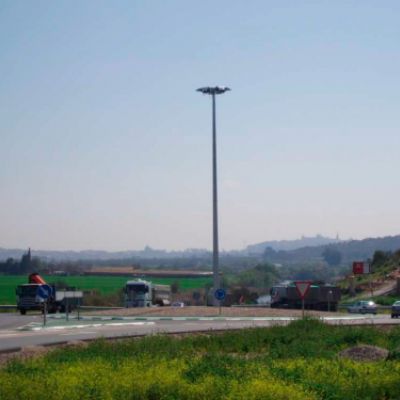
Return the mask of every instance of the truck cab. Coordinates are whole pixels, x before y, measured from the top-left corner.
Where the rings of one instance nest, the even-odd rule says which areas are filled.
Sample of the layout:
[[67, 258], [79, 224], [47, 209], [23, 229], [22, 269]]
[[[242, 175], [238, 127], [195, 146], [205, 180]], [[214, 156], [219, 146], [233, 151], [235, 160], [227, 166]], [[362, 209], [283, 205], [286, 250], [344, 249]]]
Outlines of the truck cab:
[[154, 284], [150, 282], [138, 279], [140, 280], [127, 281], [124, 289], [125, 297], [125, 307], [139, 307], [162, 306], [169, 306], [171, 303], [171, 285], [164, 285]]
[[128, 281], [125, 286], [124, 290], [125, 294], [125, 307], [150, 307], [152, 304], [152, 284], [149, 282], [140, 280], [136, 281]]
[[36, 301], [36, 297], [37, 291], [39, 284], [23, 284], [17, 286], [16, 291], [17, 303], [17, 307], [21, 314], [25, 315], [27, 310], [42, 310], [42, 305]]

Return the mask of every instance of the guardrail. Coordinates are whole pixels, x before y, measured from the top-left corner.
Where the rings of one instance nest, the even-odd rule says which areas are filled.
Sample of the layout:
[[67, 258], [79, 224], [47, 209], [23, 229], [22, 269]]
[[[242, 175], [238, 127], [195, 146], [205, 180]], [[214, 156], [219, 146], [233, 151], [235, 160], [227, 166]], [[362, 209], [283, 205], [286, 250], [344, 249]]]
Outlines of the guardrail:
[[79, 307], [82, 311], [83, 309], [90, 310], [88, 309], [97, 310], [104, 310], [121, 309], [125, 309], [125, 307], [121, 307], [109, 306], [110, 307], [104, 306], [79, 306]]
[[[78, 308], [88, 310], [90, 309], [95, 310], [99, 310], [118, 309], [123, 309], [126, 307], [118, 307], [108, 306], [110, 307], [104, 306], [81, 306]], [[0, 310], [2, 309], [6, 310], [11, 309], [17, 309], [17, 305], [0, 305]]]
[[3, 309], [7, 310], [10, 309], [17, 309], [17, 305], [0, 305], [0, 310]]
[[[269, 308], [271, 304], [251, 304], [241, 305], [233, 304], [235, 305], [231, 305], [231, 307], [240, 308]], [[343, 310], [348, 310], [346, 309], [354, 304], [355, 303], [344, 303], [338, 305], [337, 308]], [[391, 310], [391, 306], [379, 305], [377, 305], [377, 310], [380, 311]]]
[[[336, 307], [339, 309], [347, 309], [347, 308], [352, 306], [355, 303], [350, 303], [346, 304], [340, 304]], [[377, 310], [391, 310], [391, 306], [377, 305]]]
[[[89, 311], [92, 310], [94, 311], [99, 310], [108, 310], [119, 309], [123, 309], [126, 307], [115, 307], [109, 306], [111, 307], [101, 306], [79, 306], [74, 310], [78, 310], [79, 307], [79, 309], [80, 311], [85, 310]], [[5, 311], [13, 310], [17, 311], [17, 305], [0, 305], [0, 312]]]

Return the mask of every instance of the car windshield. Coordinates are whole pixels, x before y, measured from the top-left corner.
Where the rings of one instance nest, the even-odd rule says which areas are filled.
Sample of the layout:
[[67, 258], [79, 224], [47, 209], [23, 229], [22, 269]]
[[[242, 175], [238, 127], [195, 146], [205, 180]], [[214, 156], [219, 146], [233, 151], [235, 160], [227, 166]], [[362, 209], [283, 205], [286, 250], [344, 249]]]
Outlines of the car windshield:
[[400, 306], [400, 301], [397, 301], [392, 305], [396, 306]]

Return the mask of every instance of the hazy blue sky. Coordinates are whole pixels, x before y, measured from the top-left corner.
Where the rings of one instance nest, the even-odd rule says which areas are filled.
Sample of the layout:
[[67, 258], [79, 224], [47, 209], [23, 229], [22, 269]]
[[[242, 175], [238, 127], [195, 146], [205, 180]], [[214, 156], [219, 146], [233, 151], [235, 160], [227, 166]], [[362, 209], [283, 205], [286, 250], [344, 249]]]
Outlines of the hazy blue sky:
[[0, 130], [1, 146], [0, 169], [0, 247], [29, 247], [36, 249], [139, 249], [147, 245], [158, 248], [179, 249], [190, 247], [211, 247], [211, 99], [194, 91], [200, 86], [217, 84], [230, 86], [232, 91], [217, 98], [220, 219], [220, 245], [222, 249], [243, 248], [246, 244], [275, 239], [290, 239], [318, 233], [346, 238], [400, 234], [400, 131], [400, 43], [400, 1], [283, 1], [203, 1], [30, 1], [0, 0]]

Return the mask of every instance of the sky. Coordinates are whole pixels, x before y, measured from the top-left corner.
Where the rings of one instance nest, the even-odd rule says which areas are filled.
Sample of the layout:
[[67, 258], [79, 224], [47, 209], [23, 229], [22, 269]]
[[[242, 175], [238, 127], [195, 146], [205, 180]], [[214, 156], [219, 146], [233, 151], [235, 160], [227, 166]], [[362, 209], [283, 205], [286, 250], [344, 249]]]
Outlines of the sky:
[[211, 97], [195, 92], [198, 87], [213, 85], [228, 86], [233, 90], [217, 97], [218, 184], [220, 249], [229, 250], [268, 240], [290, 239], [318, 234], [356, 239], [400, 234], [400, 187], [397, 174], [400, 169], [399, 99], [400, 95], [400, 1], [390, 1], [223, 0], [61, 1], [0, 0], [0, 247], [51, 250], [136, 250], [147, 246], [171, 250], [212, 247], [212, 184]]

